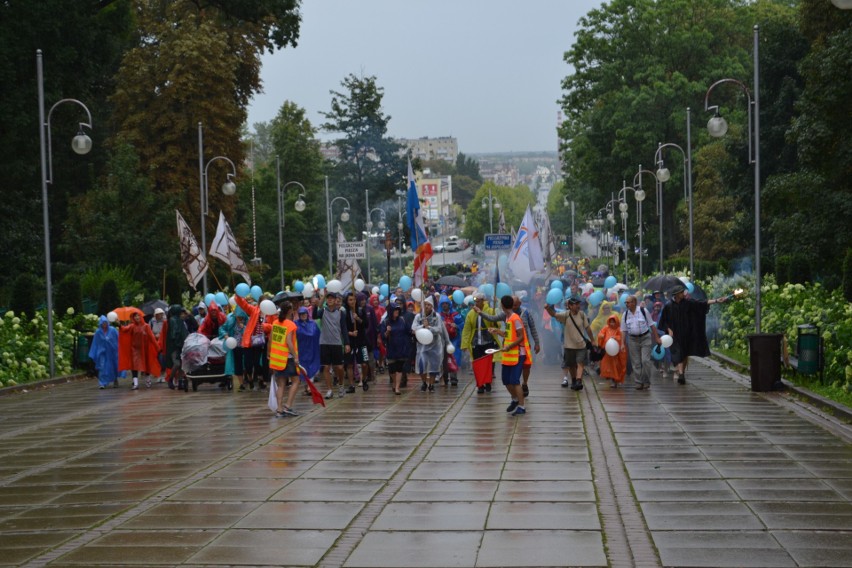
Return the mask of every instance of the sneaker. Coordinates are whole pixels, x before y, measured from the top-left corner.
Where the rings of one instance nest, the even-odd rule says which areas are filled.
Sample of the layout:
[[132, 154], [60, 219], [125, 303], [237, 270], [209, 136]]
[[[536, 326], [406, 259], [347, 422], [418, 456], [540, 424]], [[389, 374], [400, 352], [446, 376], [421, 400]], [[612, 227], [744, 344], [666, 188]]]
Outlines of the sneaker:
[[100, 390], [104, 390], [105, 388], [105, 386], [104, 385], [100, 385], [99, 388]]
[[574, 380], [569, 381], [568, 377], [564, 375], [561, 385], [563, 388], [571, 386], [573, 389], [574, 384]]
[[325, 395], [325, 399], [332, 399], [334, 395], [333, 390], [334, 389], [328, 389]]
[[487, 383], [486, 382], [485, 387], [486, 392], [491, 392], [492, 390], [492, 383]]
[[522, 386], [522, 390], [524, 397], [530, 396], [529, 395], [529, 389], [527, 384], [523, 384]]
[[456, 377], [452, 377], [450, 380], [451, 387], [452, 386], [458, 386], [458, 380]]
[[677, 380], [678, 384], [683, 385], [686, 383], [685, 375], [682, 373], [678, 375], [678, 379]]
[[[244, 383], [242, 383], [238, 389], [239, 392], [244, 392], [248, 389], [246, 389], [246, 384]], [[170, 384], [170, 388], [174, 388], [170, 381], [169, 386]]]
[[131, 390], [138, 390], [138, 385], [135, 384], [131, 386]]
[[516, 416], [525, 414], [526, 412], [525, 408], [520, 406], [518, 406], [512, 413], [512, 415]]
[[346, 391], [345, 387], [341, 386], [338, 389], [338, 396], [342, 398], [345, 395]]
[[428, 386], [425, 382], [423, 383], [422, 383], [420, 388], [421, 392], [423, 392], [427, 391]]
[[518, 406], [518, 401], [516, 400], [512, 400], [512, 401], [508, 406], [506, 409], [506, 412], [510, 413], [514, 411]]
[[483, 394], [485, 393], [485, 389], [484, 386], [482, 386], [477, 388], [477, 393], [479, 394]]
[[430, 392], [434, 392], [434, 389], [435, 385], [433, 384], [429, 384], [428, 387], [428, 391]]
[[146, 388], [149, 388], [149, 390], [152, 386], [152, 380], [149, 378], [147, 378], [146, 381]]
[[583, 390], [584, 389], [584, 385], [582, 380], [578, 378], [577, 383], [576, 390], [579, 391]]
[[350, 385], [350, 386], [346, 388], [346, 393], [350, 394], [356, 392], [356, 390], [354, 385]]
[[[167, 385], [170, 390], [175, 390], [175, 388], [176, 388], [174, 384], [170, 379], [168, 382], [167, 380]], [[239, 390], [243, 390], [241, 387]], [[116, 387], [117, 389], [117, 384]]]
[[365, 391], [369, 390], [369, 384], [367, 380], [366, 380], [362, 382], [362, 390]]
[[282, 413], [288, 416], [299, 416], [299, 413], [291, 408], [285, 406], [283, 409]]
[[164, 377], [159, 377], [157, 381], [157, 384], [161, 384], [166, 382], [165, 381]]

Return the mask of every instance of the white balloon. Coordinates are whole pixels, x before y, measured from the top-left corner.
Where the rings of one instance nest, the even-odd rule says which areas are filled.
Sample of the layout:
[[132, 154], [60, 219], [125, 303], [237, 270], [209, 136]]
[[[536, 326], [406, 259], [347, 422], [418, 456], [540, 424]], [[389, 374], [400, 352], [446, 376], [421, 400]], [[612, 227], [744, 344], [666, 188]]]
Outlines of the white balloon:
[[277, 314], [278, 310], [274, 303], [270, 300], [263, 300], [260, 304], [260, 309], [263, 314], [267, 316]]
[[464, 299], [464, 304], [469, 305], [473, 303], [474, 301], [474, 299], [472, 295], [466, 295]]
[[237, 342], [236, 338], [232, 337], [228, 337], [225, 341], [224, 343], [226, 348], [230, 350], [232, 350], [237, 347]]
[[118, 316], [116, 312], [110, 312], [107, 314], [107, 318], [110, 323], [114, 323], [118, 320]]
[[359, 278], [360, 279], [356, 279], [354, 283], [354, 287], [356, 291], [361, 292], [364, 288], [366, 284], [364, 280]]
[[418, 342], [424, 345], [430, 344], [433, 340], [433, 334], [429, 329], [421, 328], [416, 331], [415, 335]]
[[236, 302], [235, 297], [233, 294], [229, 299], [229, 303], [231, 307], [236, 307]]
[[685, 284], [688, 282], [689, 282], [689, 278], [686, 276], [682, 276], [678, 278]]
[[416, 302], [421, 302], [423, 299], [423, 292], [421, 289], [417, 288], [413, 288], [411, 291], [411, 295], [412, 299]]
[[380, 291], [380, 288], [376, 286], [374, 286], [371, 291], [373, 295], [379, 295]]
[[586, 291], [590, 291], [594, 289], [594, 284], [590, 282], [589, 283], [585, 283], [583, 286], [583, 290]]
[[343, 288], [343, 283], [339, 280], [335, 279], [327, 282], [326, 287], [327, 292], [333, 293], [337, 293], [341, 292]]
[[304, 297], [309, 297], [313, 295], [314, 293], [314, 286], [309, 283], [308, 283], [304, 285], [303, 292], [302, 292]]
[[448, 344], [446, 350], [448, 354], [454, 354], [455, 350], [456, 350], [454, 345], [450, 344]]
[[612, 356], [616, 356], [620, 351], [620, 344], [614, 338], [610, 338], [605, 345], [605, 350], [608, 355]]
[[663, 347], [668, 348], [673, 344], [673, 339], [671, 336], [667, 335], [663, 335], [659, 338], [661, 339], [661, 343]]

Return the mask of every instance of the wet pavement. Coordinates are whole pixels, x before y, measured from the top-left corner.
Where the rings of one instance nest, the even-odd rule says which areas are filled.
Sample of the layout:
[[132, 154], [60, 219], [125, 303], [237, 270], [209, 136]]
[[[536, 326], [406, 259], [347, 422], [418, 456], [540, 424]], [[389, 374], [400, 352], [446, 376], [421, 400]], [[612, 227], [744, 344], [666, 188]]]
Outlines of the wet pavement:
[[589, 379], [581, 394], [560, 387], [560, 369], [540, 365], [534, 370], [526, 416], [506, 415], [507, 396], [501, 387], [479, 396], [464, 373], [460, 387], [440, 387], [432, 394], [409, 388], [400, 398], [392, 394], [383, 375], [371, 390], [333, 399], [325, 410], [300, 395], [297, 418], [275, 419], [267, 409], [265, 393], [224, 392], [205, 384], [195, 393], [171, 392], [162, 385], [133, 392], [129, 388], [98, 390], [93, 379], [0, 398], [0, 564], [32, 566], [154, 565], [209, 566], [237, 565], [382, 567], [431, 566], [852, 566], [852, 431], [779, 394], [755, 394], [714, 366], [695, 363], [684, 387], [655, 376], [652, 390], [610, 389], [607, 383]]

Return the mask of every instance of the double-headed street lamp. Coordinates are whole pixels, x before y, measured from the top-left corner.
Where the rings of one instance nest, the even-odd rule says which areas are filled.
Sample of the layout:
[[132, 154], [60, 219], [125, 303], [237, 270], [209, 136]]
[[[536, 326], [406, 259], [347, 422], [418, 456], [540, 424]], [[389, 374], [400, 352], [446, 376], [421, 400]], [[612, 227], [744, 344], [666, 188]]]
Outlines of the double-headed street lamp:
[[380, 220], [376, 226], [380, 231], [384, 231], [385, 227], [385, 213], [383, 209], [377, 208], [369, 209], [369, 202], [367, 202], [367, 214], [365, 226], [366, 228], [366, 236], [365, 243], [366, 247], [367, 263], [368, 267], [367, 272], [367, 280], [370, 281], [371, 277], [371, 263], [370, 254], [372, 230], [374, 225], [372, 221], [372, 214], [378, 210], [380, 213]]
[[45, 119], [43, 68], [42, 52], [39, 48], [36, 53], [37, 65], [37, 84], [38, 92], [41, 176], [43, 208], [44, 240], [46, 277], [46, 298], [50, 378], [55, 375], [55, 366], [51, 261], [50, 248], [49, 213], [47, 185], [53, 183], [51, 138], [50, 121], [53, 111], [60, 105], [67, 102], [80, 106], [86, 113], [89, 122], [80, 122], [78, 133], [72, 140], [72, 150], [79, 155], [85, 155], [91, 150], [92, 144], [90, 137], [83, 132], [83, 128], [92, 129], [92, 120], [90, 111], [81, 101], [74, 99], [62, 99], [54, 104], [50, 109]]
[[748, 129], [749, 163], [754, 165], [754, 195], [755, 209], [754, 213], [755, 235], [755, 324], [756, 334], [761, 332], [761, 288], [760, 243], [760, 143], [759, 110], [759, 26], [755, 25], [753, 29], [753, 76], [754, 100], [746, 85], [740, 81], [728, 78], [717, 81], [708, 88], [705, 97], [705, 110], [715, 114], [708, 122], [708, 130], [711, 136], [720, 137], [726, 134], [728, 127], [727, 123], [720, 113], [718, 105], [709, 105], [709, 98], [712, 91], [716, 86], [725, 83], [732, 83], [738, 86], [745, 94], [747, 98], [748, 116]]
[[482, 207], [483, 209], [488, 208], [489, 214], [489, 232], [493, 233], [493, 208], [501, 209], [501, 205], [497, 198], [492, 196], [491, 188], [489, 185], [489, 193], [488, 197], [484, 197], [481, 201]]
[[637, 219], [639, 243], [639, 260], [638, 264], [639, 270], [639, 282], [641, 283], [643, 279], [642, 257], [643, 249], [643, 243], [642, 239], [643, 235], [642, 220], [642, 203], [645, 198], [645, 193], [641, 188], [639, 189], [626, 185], [626, 181], [623, 180], [623, 185], [618, 194], [619, 206], [625, 234], [625, 284], [627, 284], [627, 265], [628, 252], [626, 248], [627, 240], [627, 225], [628, 211], [629, 207], [627, 203], [626, 192], [633, 191], [637, 206]]
[[656, 176], [660, 183], [661, 192], [659, 204], [660, 218], [660, 225], [661, 259], [662, 257], [663, 228], [662, 215], [662, 184], [670, 180], [670, 173], [664, 164], [662, 150], [668, 147], [677, 149], [681, 152], [684, 162], [684, 197], [688, 202], [689, 228], [690, 277], [695, 279], [694, 270], [693, 216], [692, 174], [691, 155], [691, 139], [690, 108], [687, 108], [687, 150], [674, 143], [659, 144], [654, 159], [657, 169]]
[[[232, 172], [227, 174], [226, 180], [221, 189], [222, 193], [227, 196], [231, 196], [235, 194], [236, 190], [236, 184], [231, 180], [236, 178], [236, 168], [233, 162], [228, 158], [224, 156], [217, 156], [209, 160], [205, 165], [203, 157], [203, 130], [202, 123], [198, 122], [198, 129], [199, 164], [200, 182], [200, 216], [202, 247], [203, 254], [207, 256], [206, 241], [206, 217], [208, 214], [208, 202], [209, 188], [208, 169], [211, 163], [218, 160], [223, 160], [230, 164]], [[203, 292], [205, 296], [208, 292], [207, 275], [207, 270], [203, 275]]]
[[326, 221], [327, 219], [328, 244], [329, 278], [334, 274], [332, 255], [332, 225], [334, 218], [332, 210], [334, 203], [339, 200], [342, 200], [345, 204], [344, 208], [340, 215], [340, 221], [344, 222], [348, 222], [350, 217], [350, 205], [348, 201], [345, 197], [339, 196], [330, 201], [329, 200], [328, 179], [327, 176], [325, 180], [326, 190], [327, 212]]
[[301, 190], [295, 203], [294, 207], [297, 212], [302, 212], [306, 209], [306, 204], [304, 200], [307, 190], [301, 182], [293, 181], [287, 182], [282, 188], [280, 178], [280, 159], [276, 155], [277, 183], [277, 193], [279, 241], [280, 290], [284, 290], [284, 269], [283, 246], [283, 233], [285, 226], [285, 215], [284, 196], [286, 188], [292, 185], [297, 186]]
[[[644, 170], [640, 164], [637, 172], [634, 176], [633, 183], [633, 187], [635, 191], [635, 197], [638, 203], [638, 213], [640, 246], [639, 253], [639, 261], [640, 283], [642, 279], [644, 248], [643, 249], [642, 238], [643, 231], [642, 224], [642, 202], [646, 199], [646, 194], [642, 187], [642, 174], [649, 174], [658, 183], [655, 173], [649, 170]], [[660, 270], [663, 274], [662, 253], [662, 246], [661, 246]], [[658, 203], [658, 214], [660, 210]]]

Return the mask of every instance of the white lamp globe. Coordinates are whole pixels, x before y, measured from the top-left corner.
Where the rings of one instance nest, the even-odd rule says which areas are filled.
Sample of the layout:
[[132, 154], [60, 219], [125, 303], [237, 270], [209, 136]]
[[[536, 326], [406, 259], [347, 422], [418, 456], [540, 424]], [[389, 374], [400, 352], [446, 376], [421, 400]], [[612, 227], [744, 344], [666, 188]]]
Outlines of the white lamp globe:
[[657, 170], [656, 175], [657, 179], [661, 182], [667, 182], [670, 178], [670, 172], [668, 168], [662, 167]]
[[348, 222], [350, 217], [349, 212], [345, 210], [341, 213], [340, 218], [342, 222]]
[[231, 196], [235, 194], [236, 190], [236, 185], [229, 180], [223, 184], [221, 190], [223, 194], [227, 196]]
[[713, 137], [721, 137], [725, 135], [728, 130], [728, 126], [727, 122], [724, 118], [717, 114], [708, 121], [707, 126], [709, 134]]
[[92, 146], [92, 141], [90, 137], [81, 131], [72, 139], [72, 148], [74, 152], [80, 155], [85, 155], [91, 150]]
[[298, 212], [302, 212], [306, 209], [306, 204], [304, 200], [300, 199], [298, 199], [295, 203], [295, 210]]
[[640, 202], [644, 201], [644, 200], [646, 196], [645, 191], [640, 189], [635, 191], [635, 197], [636, 201]]

